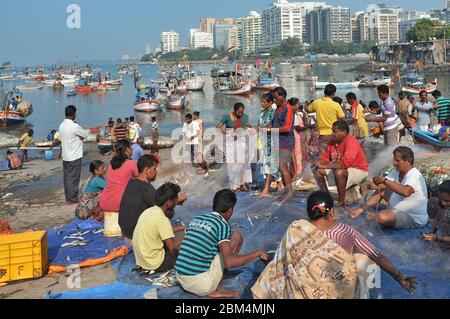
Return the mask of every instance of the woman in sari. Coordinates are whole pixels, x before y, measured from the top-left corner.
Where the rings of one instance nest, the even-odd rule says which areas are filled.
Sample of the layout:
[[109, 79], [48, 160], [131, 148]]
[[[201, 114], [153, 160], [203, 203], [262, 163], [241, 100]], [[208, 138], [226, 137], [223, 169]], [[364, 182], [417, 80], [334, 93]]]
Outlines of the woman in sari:
[[293, 108], [295, 117], [294, 121], [295, 129], [294, 131], [295, 135], [295, 150], [292, 156], [292, 180], [294, 181], [300, 178], [303, 172], [306, 167], [308, 159], [308, 144], [306, 132], [309, 128], [307, 125], [307, 119], [304, 112], [300, 110], [301, 106], [299, 99], [293, 98], [288, 101], [292, 108]]
[[105, 173], [105, 167], [103, 162], [98, 160], [94, 160], [90, 165], [90, 170], [91, 176], [84, 182], [80, 188], [79, 194], [79, 201], [78, 206], [75, 211], [75, 214], [77, 218], [85, 220], [90, 219], [101, 221], [103, 220], [103, 213], [100, 207], [99, 202], [99, 197], [106, 185], [106, 181], [104, 177]]
[[252, 183], [252, 176], [251, 165], [249, 157], [249, 151], [246, 146], [246, 139], [241, 129], [245, 129], [250, 128], [249, 124], [249, 117], [244, 112], [246, 107], [241, 103], [236, 103], [234, 106], [234, 111], [223, 116], [217, 127], [219, 129], [225, 134], [226, 144], [226, 170], [229, 178], [230, 188], [236, 192], [249, 192], [249, 184]]
[[401, 274], [387, 257], [383, 256], [368, 240], [350, 226], [336, 222], [334, 216], [333, 200], [329, 193], [323, 192], [315, 192], [308, 199], [307, 210], [310, 222], [303, 220], [297, 221], [290, 225], [286, 234], [281, 242], [274, 259], [266, 268], [252, 289], [254, 298], [259, 299], [345, 299], [368, 298], [369, 296], [367, 284], [375, 263], [390, 275], [411, 294], [417, 286], [416, 279]]

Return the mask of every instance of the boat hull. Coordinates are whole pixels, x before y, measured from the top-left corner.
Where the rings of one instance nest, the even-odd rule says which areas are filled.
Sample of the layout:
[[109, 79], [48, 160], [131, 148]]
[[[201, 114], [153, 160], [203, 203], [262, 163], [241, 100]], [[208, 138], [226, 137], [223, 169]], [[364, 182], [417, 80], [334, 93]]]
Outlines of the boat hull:
[[12, 124], [19, 124], [25, 122], [26, 119], [21, 113], [9, 111], [8, 112], [4, 111], [3, 111], [1, 112], [0, 113], [0, 123], [3, 124], [11, 125]]
[[339, 83], [321, 82], [316, 82], [315, 88], [318, 90], [319, 89], [325, 89], [325, 88], [328, 84], [332, 84], [335, 85], [338, 90], [343, 89], [354, 89], [358, 88], [361, 82], [359, 81], [360, 82], [355, 82]]
[[424, 90], [429, 94], [433, 93], [437, 88], [436, 86], [432, 87], [430, 87], [423, 89], [418, 89], [410, 87], [404, 86], [403, 88], [402, 86], [402, 91], [409, 95], [419, 95], [421, 91], [425, 91]]
[[435, 149], [440, 151], [441, 150], [450, 150], [450, 143], [448, 142], [443, 142], [438, 139], [436, 134], [431, 133], [429, 132], [413, 130], [409, 130], [414, 139], [416, 143], [429, 145], [433, 147]]
[[245, 84], [247, 85], [243, 85], [240, 89], [232, 90], [231, 89], [227, 90], [222, 90], [221, 89], [220, 94], [228, 95], [241, 96], [246, 96], [251, 94], [251, 85], [249, 84]]
[[137, 103], [134, 103], [133, 106], [134, 110], [138, 112], [144, 112], [149, 113], [158, 111], [160, 108], [159, 102], [157, 101], [149, 100], [151, 101], [145, 101]]
[[203, 90], [206, 83], [206, 82], [203, 78], [199, 77], [197, 77], [190, 79], [186, 80], [186, 87], [187, 91], [201, 91]]

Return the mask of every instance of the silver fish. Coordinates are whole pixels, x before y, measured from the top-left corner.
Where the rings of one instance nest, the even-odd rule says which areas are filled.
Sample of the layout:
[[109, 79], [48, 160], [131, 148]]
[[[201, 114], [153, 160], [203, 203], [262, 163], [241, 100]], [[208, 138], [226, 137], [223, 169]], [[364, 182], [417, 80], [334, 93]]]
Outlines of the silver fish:
[[245, 215], [247, 220], [254, 229], [255, 227], [250, 216], [247, 214]]

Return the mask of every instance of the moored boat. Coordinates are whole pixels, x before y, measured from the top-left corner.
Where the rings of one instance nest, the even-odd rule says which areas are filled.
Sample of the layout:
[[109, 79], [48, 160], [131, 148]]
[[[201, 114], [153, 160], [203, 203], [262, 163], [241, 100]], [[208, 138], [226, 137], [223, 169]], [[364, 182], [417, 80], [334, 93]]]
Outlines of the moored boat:
[[425, 91], [429, 94], [433, 93], [437, 88], [437, 79], [425, 85], [423, 83], [419, 82], [413, 83], [409, 85], [402, 86], [402, 91], [409, 95], [419, 95], [421, 91]]
[[160, 109], [160, 105], [159, 101], [155, 100], [142, 100], [144, 101], [136, 102], [133, 104], [133, 108], [138, 112], [155, 112], [159, 110]]
[[332, 84], [335, 85], [338, 90], [341, 89], [354, 89], [358, 88], [361, 82], [362, 81], [356, 81], [354, 82], [334, 82], [336, 83], [328, 82], [315, 82], [315, 87], [317, 90], [321, 89], [325, 89], [325, 88], [328, 84]]
[[19, 124], [25, 122], [26, 118], [23, 114], [23, 113], [13, 111], [5, 110], [4, 111], [0, 111], [0, 124], [12, 125], [13, 124]]
[[410, 132], [413, 137], [413, 138], [416, 143], [429, 145], [433, 147], [434, 149], [439, 151], [444, 150], [450, 150], [450, 142], [446, 142], [440, 141], [437, 135], [431, 132], [423, 131], [416, 130], [410, 129]]

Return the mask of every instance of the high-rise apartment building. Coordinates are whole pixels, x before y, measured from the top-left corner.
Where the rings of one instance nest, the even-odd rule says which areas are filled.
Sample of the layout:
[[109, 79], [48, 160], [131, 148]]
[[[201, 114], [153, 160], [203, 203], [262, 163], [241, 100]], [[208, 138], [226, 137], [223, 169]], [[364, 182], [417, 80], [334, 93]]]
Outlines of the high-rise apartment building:
[[162, 53], [177, 52], [179, 49], [179, 45], [180, 37], [178, 33], [171, 31], [169, 32], [165, 32], [161, 33], [161, 51]]
[[213, 34], [211, 33], [203, 32], [198, 29], [192, 29], [190, 30], [189, 39], [189, 46], [191, 49], [208, 48], [214, 48]]
[[214, 32], [214, 28], [215, 24], [237, 24], [237, 19], [235, 18], [203, 18], [200, 20], [199, 27], [200, 31], [213, 34]]
[[307, 36], [306, 41], [314, 46], [317, 42], [326, 41], [333, 43], [339, 42], [352, 43], [352, 29], [350, 12], [350, 8], [338, 7], [330, 7], [309, 11], [306, 15], [306, 22]]
[[239, 19], [240, 31], [241, 50], [244, 55], [249, 55], [254, 54], [261, 44], [262, 30], [262, 16], [253, 10], [248, 16]]
[[262, 47], [269, 47], [280, 44], [282, 40], [290, 38], [296, 38], [303, 42], [306, 40], [306, 15], [307, 11], [328, 7], [325, 2], [289, 2], [285, 0], [278, 0], [262, 13]]
[[388, 7], [387, 5], [383, 4], [376, 4], [372, 5], [367, 8], [369, 31], [369, 39], [378, 43], [395, 43], [399, 42], [400, 38], [399, 23], [399, 16], [403, 9], [401, 8]]

